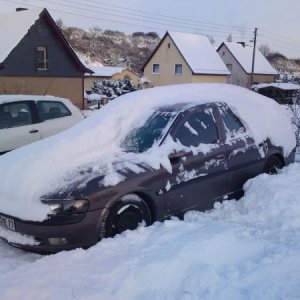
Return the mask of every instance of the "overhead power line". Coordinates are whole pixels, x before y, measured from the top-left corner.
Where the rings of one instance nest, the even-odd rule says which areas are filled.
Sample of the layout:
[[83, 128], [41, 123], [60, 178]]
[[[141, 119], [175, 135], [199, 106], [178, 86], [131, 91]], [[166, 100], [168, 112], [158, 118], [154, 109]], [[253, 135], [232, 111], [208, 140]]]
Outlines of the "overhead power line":
[[[93, 9], [89, 8], [85, 8], [85, 11], [88, 12], [96, 13], [99, 15], [104, 14], [107, 16], [111, 16], [115, 17], [128, 19], [130, 20], [137, 21], [145, 23], [149, 23], [157, 25], [170, 26], [178, 28], [193, 30], [206, 30], [211, 32], [224, 33], [229, 33], [231, 32], [227, 29], [219, 29], [207, 27], [203, 25], [202, 24], [200, 28], [199, 25], [185, 25], [186, 23], [171, 21], [161, 19], [159, 20], [163, 20], [163, 22], [159, 21], [153, 21], [151, 17], [151, 20], [150, 20], [133, 17], [129, 17], [128, 14], [112, 13], [105, 12], [101, 11], [96, 11]], [[74, 9], [82, 11], [83, 8], [76, 5], [72, 5], [50, 0], [39, 0], [39, 2], [46, 2], [47, 4], [51, 3], [56, 5]]]
[[[130, 26], [136, 28], [142, 28], [155, 31], [157, 30], [162, 31], [172, 30], [181, 31], [187, 31], [205, 35], [209, 35], [215, 38], [225, 40], [228, 36], [231, 33], [235, 40], [248, 40], [253, 39], [249, 32], [250, 28], [239, 26], [230, 26], [219, 24], [199, 21], [190, 19], [174, 17], [140, 10], [132, 9], [126, 7], [107, 3], [100, 1], [86, 0], [85, 3], [75, 3], [71, 0], [66, 0], [62, 3], [52, 0], [39, 0], [38, 3], [45, 2], [49, 10], [54, 12], [83, 18], [94, 21], [111, 24], [117, 24]], [[300, 42], [278, 34], [274, 34], [260, 28], [260, 35], [258, 40], [261, 44], [267, 41], [267, 43], [291, 50], [299, 50], [300, 46]], [[23, 2], [12, 0], [1, 0], [13, 4], [24, 5]], [[29, 7], [42, 8], [42, 6], [25, 3]], [[60, 8], [49, 7], [49, 3]], [[80, 10], [80, 13], [73, 10]], [[68, 8], [67, 10], [60, 7]], [[90, 14], [95, 14], [96, 12], [97, 16]], [[98, 16], [102, 14], [106, 16]]]
[[299, 51], [299, 55], [300, 53], [300, 46], [298, 46], [294, 44], [288, 44], [277, 39], [271, 38], [262, 34], [261, 34], [259, 38], [259, 42], [265, 44], [266, 44], [277, 47], [283, 48], [289, 50], [294, 50]]
[[263, 35], [269, 36], [275, 38], [279, 40], [282, 40], [294, 43], [295, 45], [295, 43], [300, 45], [300, 40], [298, 40], [298, 41], [289, 37], [274, 33], [272, 33], [268, 31], [261, 29], [261, 31], [265, 34]]
[[[88, 19], [97, 21], [114, 23], [119, 24], [137, 27], [145, 28], [155, 30], [160, 30], [165, 31], [169, 29], [168, 27], [158, 27], [153, 25], [149, 26], [138, 24], [131, 23], [124, 21], [110, 19], [97, 17], [75, 12], [52, 8], [47, 8], [51, 11], [62, 13], [75, 16], [83, 17]], [[214, 36], [222, 36], [224, 39], [226, 34], [230, 33], [230, 31], [223, 32], [219, 30], [213, 29], [209, 29], [193, 27], [185, 26], [177, 24], [177, 25], [168, 24], [164, 23], [152, 22], [156, 25], [161, 25], [168, 26], [172, 28], [177, 27], [175, 28], [179, 28], [190, 29], [188, 30], [206, 35], [209, 33]], [[249, 38], [244, 35], [238, 32], [239, 33], [233, 33], [238, 39]], [[20, 4], [24, 4], [17, 1], [9, 0], [1, 0], [9, 3]], [[28, 6], [41, 8], [41, 6], [33, 5], [28, 3]], [[86, 9], [84, 10], [87, 11], [95, 12], [94, 10]], [[57, 4], [57, 2], [53, 1], [46, 1], [47, 3], [51, 2]], [[137, 19], [140, 21], [146, 22], [151, 22], [149, 21]], [[70, 5], [64, 4], [65, 7]], [[82, 10], [82, 9], [83, 8], [76, 8]], [[128, 17], [125, 18], [128, 19]], [[71, 7], [74, 8], [76, 7]]]
[[[87, 3], [94, 3], [98, 5], [96, 6], [92, 6], [89, 4], [90, 7], [96, 7], [101, 8], [106, 7], [104, 8], [109, 9], [108, 6], [111, 7], [115, 8], [119, 11], [134, 12], [139, 13], [137, 14], [147, 16], [155, 19], [162, 16], [163, 20], [170, 19], [177, 22], [180, 21], [202, 25], [212, 26], [224, 28], [226, 27], [230, 30], [231, 29], [238, 29], [246, 31], [250, 31], [253, 29], [242, 26], [237, 26], [239, 25], [229, 26], [227, 25], [208, 22], [204, 22], [202, 21], [184, 18], [165, 15], [164, 14], [152, 13], [152, 12], [133, 9], [131, 9], [127, 7], [116, 5], [111, 4], [101, 1], [86, 0], [84, 3], [79, 3], [82, 5], [86, 6]], [[64, 2], [68, 2], [75, 3], [71, 0], [68, 0]]]

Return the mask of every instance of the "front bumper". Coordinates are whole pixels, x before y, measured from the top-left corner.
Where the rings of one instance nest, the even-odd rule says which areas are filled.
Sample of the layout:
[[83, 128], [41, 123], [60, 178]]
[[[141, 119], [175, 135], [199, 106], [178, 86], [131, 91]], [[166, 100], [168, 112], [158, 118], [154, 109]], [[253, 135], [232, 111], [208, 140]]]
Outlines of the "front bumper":
[[[99, 210], [91, 211], [81, 216], [76, 222], [72, 221], [71, 223], [61, 221], [57, 222], [54, 220], [50, 222], [30, 222], [24, 221], [8, 216], [6, 216], [14, 220], [15, 224], [15, 231], [13, 231], [6, 229], [6, 235], [1, 237], [8, 241], [13, 246], [34, 252], [43, 253], [54, 253], [65, 250], [71, 250], [79, 247], [86, 248], [96, 244], [99, 240], [99, 230], [105, 210], [104, 208]], [[12, 242], [7, 238], [9, 233], [13, 234], [17, 234], [30, 239], [35, 243], [26, 244], [26, 242]], [[57, 243], [49, 242], [54, 240], [65, 241], [62, 243]]]

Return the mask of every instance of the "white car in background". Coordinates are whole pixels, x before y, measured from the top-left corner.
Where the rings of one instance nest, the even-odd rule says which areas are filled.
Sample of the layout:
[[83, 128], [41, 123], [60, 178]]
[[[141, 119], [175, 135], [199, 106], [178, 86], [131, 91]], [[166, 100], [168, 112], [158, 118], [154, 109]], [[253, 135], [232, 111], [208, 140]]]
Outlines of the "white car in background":
[[84, 116], [78, 108], [72, 104], [69, 100], [57, 97], [51, 96], [14, 95], [0, 95], [0, 154], [10, 151], [19, 147], [39, 140], [55, 134], [64, 130], [72, 126], [83, 119], [84, 119]]

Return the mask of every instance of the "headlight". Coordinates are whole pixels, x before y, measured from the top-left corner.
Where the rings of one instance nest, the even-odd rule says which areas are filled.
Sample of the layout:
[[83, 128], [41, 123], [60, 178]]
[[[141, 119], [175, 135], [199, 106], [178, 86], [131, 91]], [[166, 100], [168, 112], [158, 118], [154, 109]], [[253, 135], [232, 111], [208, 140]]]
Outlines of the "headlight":
[[53, 200], [43, 201], [43, 203], [47, 204], [50, 208], [52, 214], [59, 215], [70, 215], [80, 213], [84, 213], [88, 211], [89, 207], [89, 201], [84, 199], [82, 200], [63, 200], [57, 201]]

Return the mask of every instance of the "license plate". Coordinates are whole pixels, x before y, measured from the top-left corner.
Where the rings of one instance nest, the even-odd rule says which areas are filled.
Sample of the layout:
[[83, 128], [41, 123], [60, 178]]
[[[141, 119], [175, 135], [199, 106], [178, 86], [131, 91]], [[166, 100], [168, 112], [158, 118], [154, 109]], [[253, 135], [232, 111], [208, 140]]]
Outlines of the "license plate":
[[14, 220], [0, 215], [0, 226], [4, 227], [5, 228], [10, 230], [15, 231], [15, 225]]

